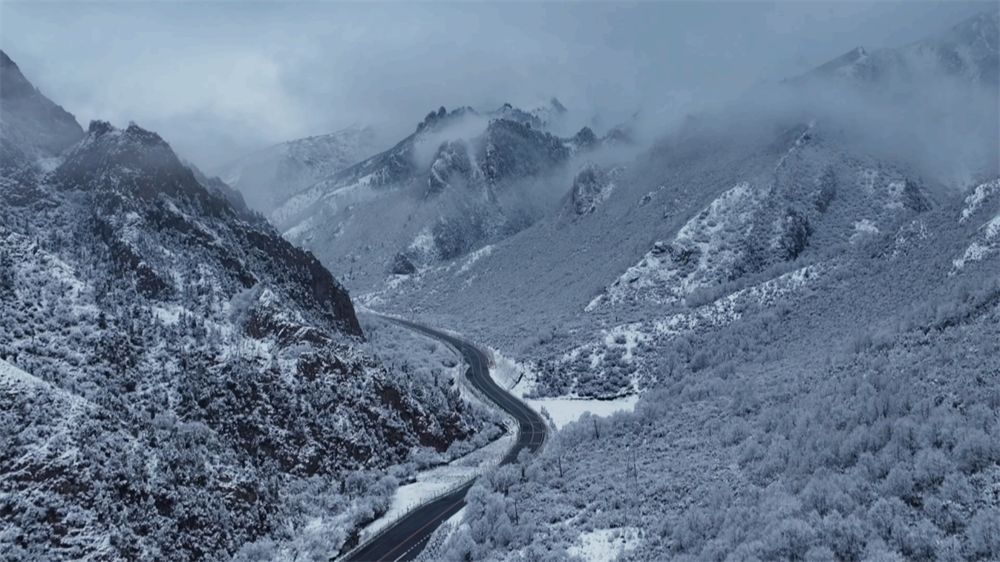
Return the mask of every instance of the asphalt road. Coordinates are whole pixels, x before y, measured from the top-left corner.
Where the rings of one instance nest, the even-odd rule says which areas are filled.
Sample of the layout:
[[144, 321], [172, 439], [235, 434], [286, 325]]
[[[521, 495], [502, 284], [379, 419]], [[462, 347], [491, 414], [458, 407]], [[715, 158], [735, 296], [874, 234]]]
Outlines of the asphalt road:
[[[471, 344], [453, 336], [412, 322], [388, 318], [406, 327], [448, 343], [460, 352], [469, 367], [465, 374], [468, 381], [495, 403], [513, 416], [521, 429], [519, 438], [500, 464], [514, 463], [523, 448], [533, 452], [543, 443], [546, 436], [546, 424], [538, 414], [513, 397], [491, 379], [489, 375], [489, 360], [486, 354]], [[412, 560], [422, 551], [431, 535], [440, 525], [465, 505], [465, 497], [472, 483], [417, 509], [396, 523], [377, 539], [346, 560], [353, 561], [399, 561]]]

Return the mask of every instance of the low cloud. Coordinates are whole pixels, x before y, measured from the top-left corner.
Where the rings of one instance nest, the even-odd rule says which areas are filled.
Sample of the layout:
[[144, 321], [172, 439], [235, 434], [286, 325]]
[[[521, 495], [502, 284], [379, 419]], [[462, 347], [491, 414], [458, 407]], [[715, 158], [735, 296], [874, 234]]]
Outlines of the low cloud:
[[5, 3], [3, 9], [2, 47], [44, 93], [85, 122], [98, 117], [122, 125], [131, 120], [159, 132], [185, 157], [207, 170], [256, 149], [286, 140], [330, 132], [359, 121], [372, 125], [391, 143], [412, 132], [424, 115], [437, 107], [471, 106], [483, 112], [507, 103], [530, 107], [555, 96], [574, 113], [570, 123], [577, 130], [599, 113], [607, 128], [642, 108], [647, 123], [665, 123], [738, 96], [758, 80], [798, 71], [786, 63], [804, 58], [818, 64], [858, 44], [874, 47], [901, 45], [942, 30], [989, 5], [970, 3], [781, 3], [773, 4], [734, 3], [725, 5], [688, 3], [376, 4], [307, 3], [279, 4], [245, 3]]

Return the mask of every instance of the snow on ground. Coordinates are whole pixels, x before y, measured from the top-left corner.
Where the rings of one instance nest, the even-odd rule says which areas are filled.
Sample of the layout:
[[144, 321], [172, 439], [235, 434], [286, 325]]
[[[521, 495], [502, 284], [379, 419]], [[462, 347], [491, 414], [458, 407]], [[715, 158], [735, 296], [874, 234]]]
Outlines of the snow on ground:
[[488, 256], [492, 253], [493, 247], [491, 244], [484, 247], [469, 254], [465, 262], [460, 269], [458, 273], [467, 273], [471, 268], [480, 258]]
[[534, 383], [535, 375], [525, 364], [516, 362], [505, 356], [497, 350], [491, 348], [494, 358], [495, 368], [490, 370], [491, 376], [497, 384], [519, 398], [533, 409], [547, 417], [555, 424], [557, 429], [561, 429], [566, 425], [577, 420], [586, 412], [600, 416], [609, 416], [618, 411], [632, 411], [639, 398], [636, 394], [613, 400], [597, 400], [568, 398], [562, 397], [556, 398], [527, 399], [523, 396], [530, 391]]
[[33, 387], [41, 387], [47, 390], [53, 390], [51, 386], [46, 382], [24, 371], [3, 359], [0, 359], [0, 382], [6, 387], [22, 386]]
[[986, 199], [992, 194], [1000, 191], [1000, 178], [988, 182], [977, 186], [970, 195], [965, 198], [965, 206], [961, 214], [959, 222], [961, 223], [965, 221], [975, 213]]
[[678, 335], [684, 331], [693, 329], [700, 325], [705, 325], [719, 327], [740, 319], [742, 315], [739, 311], [746, 304], [753, 304], [761, 306], [772, 306], [781, 298], [804, 287], [808, 283], [817, 279], [827, 271], [827, 266], [823, 264], [807, 266], [754, 286], [745, 288], [713, 302], [702, 306], [689, 313], [680, 313], [654, 323], [654, 332], [661, 335]]
[[584, 413], [589, 412], [594, 415], [605, 417], [609, 416], [619, 411], [633, 411], [639, 398], [638, 394], [612, 400], [595, 400], [560, 398], [528, 399], [524, 401], [537, 411], [544, 410], [555, 425], [557, 429], [562, 429], [565, 425], [577, 421]]
[[429, 228], [423, 228], [418, 234], [408, 248], [413, 251], [425, 253], [430, 253], [434, 251], [435, 246], [432, 234]]
[[304, 233], [312, 229], [316, 223], [314, 215], [308, 218], [283, 232], [282, 236], [287, 239], [292, 240], [296, 240]]
[[954, 272], [963, 269], [967, 263], [982, 260], [1000, 249], [1000, 214], [998, 214], [979, 229], [985, 231], [982, 239], [971, 243], [967, 248], [962, 256], [953, 260]]
[[599, 529], [588, 532], [582, 533], [575, 543], [566, 550], [570, 556], [578, 556], [587, 562], [612, 562], [624, 551], [635, 549], [639, 543], [638, 529], [630, 527], [615, 529]]
[[404, 516], [413, 509], [442, 494], [459, 487], [474, 477], [497, 465], [513, 444], [515, 434], [509, 433], [484, 447], [449, 463], [417, 473], [416, 482], [398, 487], [392, 503], [387, 513], [364, 529], [361, 534], [362, 542]]
[[[389, 510], [380, 518], [370, 524], [361, 531], [361, 540], [364, 542], [417, 507], [436, 497], [461, 486], [476, 476], [480, 475], [498, 465], [513, 445], [516, 433], [508, 430], [508, 433], [488, 444], [446, 464], [418, 472], [414, 482], [402, 485], [398, 487]], [[467, 388], [465, 384], [460, 384], [459, 389], [464, 400], [482, 402], [478, 395]], [[447, 369], [451, 376], [460, 381], [465, 381], [461, 374], [464, 367], [461, 362], [457, 362], [454, 368]], [[359, 305], [358, 313], [373, 313], [369, 309]]]
[[295, 216], [299, 214], [319, 200], [323, 196], [323, 191], [317, 187], [313, 187], [307, 191], [294, 196], [287, 201], [280, 207], [274, 210], [268, 218], [272, 224], [281, 225]]
[[875, 224], [875, 223], [867, 219], [863, 219], [854, 222], [854, 232], [850, 238], [850, 242], [854, 243], [863, 236], [870, 234], [874, 235], [879, 233], [879, 230]]

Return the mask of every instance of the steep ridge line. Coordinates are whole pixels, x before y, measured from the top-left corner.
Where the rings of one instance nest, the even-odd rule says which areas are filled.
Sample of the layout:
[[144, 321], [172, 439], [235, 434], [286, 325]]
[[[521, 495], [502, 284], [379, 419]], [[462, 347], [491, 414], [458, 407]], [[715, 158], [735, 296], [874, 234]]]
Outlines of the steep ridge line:
[[[334, 560], [341, 562], [412, 560], [418, 556], [429, 538], [440, 525], [465, 505], [466, 494], [478, 478], [478, 475], [454, 490], [446, 492], [423, 504], [384, 529], [366, 542]], [[490, 360], [488, 354], [466, 341], [441, 331], [410, 321], [392, 317], [379, 315], [383, 318], [443, 342], [452, 347], [458, 352], [468, 366], [465, 376], [467, 382], [477, 393], [497, 405], [515, 419], [518, 425], [518, 436], [511, 448], [501, 461], [500, 466], [516, 462], [522, 450], [534, 453], [543, 445], [547, 437], [546, 424], [539, 414], [495, 383], [489, 375]]]

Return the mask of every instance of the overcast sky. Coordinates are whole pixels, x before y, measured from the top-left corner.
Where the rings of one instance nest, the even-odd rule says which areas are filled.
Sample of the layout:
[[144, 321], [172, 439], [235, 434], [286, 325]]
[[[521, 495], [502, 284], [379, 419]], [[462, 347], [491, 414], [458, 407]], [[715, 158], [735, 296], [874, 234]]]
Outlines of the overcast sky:
[[738, 94], [756, 81], [795, 72], [797, 58], [817, 65], [860, 44], [870, 49], [902, 45], [943, 30], [996, 3], [783, 2], [757, 3], [435, 3], [351, 4], [329, 3], [16, 3], [0, 2], [0, 45], [42, 92], [76, 116], [83, 126], [97, 117], [121, 126], [132, 120], [163, 135], [183, 157], [208, 170], [253, 150], [282, 141], [330, 132], [357, 122], [372, 123], [394, 141], [411, 132], [427, 112], [440, 106], [492, 109], [507, 101], [525, 107], [555, 96], [573, 110], [630, 113], [639, 108], [686, 112]]

